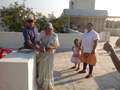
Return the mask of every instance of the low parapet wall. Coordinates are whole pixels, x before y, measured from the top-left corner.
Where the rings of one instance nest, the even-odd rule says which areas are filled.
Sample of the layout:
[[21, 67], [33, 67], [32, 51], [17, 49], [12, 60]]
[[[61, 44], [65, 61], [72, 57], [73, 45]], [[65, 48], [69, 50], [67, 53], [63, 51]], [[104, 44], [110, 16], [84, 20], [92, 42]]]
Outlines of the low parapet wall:
[[[24, 40], [22, 32], [0, 32], [0, 47], [5, 48], [15, 48], [15, 49], [19, 48], [23, 46]], [[74, 44], [74, 39], [76, 38], [81, 39], [82, 33], [77, 33], [75, 34], [58, 34], [60, 45], [59, 49], [60, 48], [71, 48]]]
[[16, 48], [14, 49], [22, 47], [24, 42], [23, 34], [19, 32], [0, 32], [0, 47], [5, 48]]

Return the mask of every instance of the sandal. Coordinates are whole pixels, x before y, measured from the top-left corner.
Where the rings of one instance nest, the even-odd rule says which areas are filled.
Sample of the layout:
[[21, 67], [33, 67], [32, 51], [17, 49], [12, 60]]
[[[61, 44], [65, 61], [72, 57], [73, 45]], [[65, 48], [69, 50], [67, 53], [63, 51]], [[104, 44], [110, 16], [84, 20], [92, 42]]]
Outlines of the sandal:
[[85, 78], [89, 78], [94, 76], [92, 74], [88, 74]]
[[86, 71], [84, 70], [82, 70], [77, 73], [86, 73]]
[[76, 71], [77, 71], [81, 68], [77, 68]]
[[71, 69], [75, 69], [77, 67], [74, 66], [72, 67], [71, 68]]

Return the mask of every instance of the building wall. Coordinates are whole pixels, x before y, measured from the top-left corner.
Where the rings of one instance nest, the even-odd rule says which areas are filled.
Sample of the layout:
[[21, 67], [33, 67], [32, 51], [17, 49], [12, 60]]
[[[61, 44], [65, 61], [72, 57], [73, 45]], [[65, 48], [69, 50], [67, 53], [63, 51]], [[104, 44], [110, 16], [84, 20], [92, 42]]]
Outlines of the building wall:
[[70, 0], [69, 6], [70, 4], [69, 8], [72, 9], [81, 9], [94, 10], [95, 8], [95, 0]]
[[[86, 27], [87, 23], [92, 22], [94, 25], [94, 30], [98, 32], [104, 31], [105, 27], [105, 22], [106, 18], [104, 17], [79, 17], [75, 16], [77, 17], [70, 17], [70, 23], [72, 23], [70, 27], [72, 28], [70, 29], [74, 29], [74, 28], [75, 23], [78, 27], [77, 30], [81, 32], [85, 32], [84, 31]], [[80, 27], [79, 28], [79, 26], [80, 26]]]

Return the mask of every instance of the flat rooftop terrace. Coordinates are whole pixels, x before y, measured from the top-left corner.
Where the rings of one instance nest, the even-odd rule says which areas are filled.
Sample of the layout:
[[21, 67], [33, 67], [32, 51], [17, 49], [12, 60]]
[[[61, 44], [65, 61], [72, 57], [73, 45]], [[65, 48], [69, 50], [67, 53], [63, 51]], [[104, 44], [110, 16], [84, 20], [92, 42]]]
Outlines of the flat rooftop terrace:
[[[78, 74], [78, 71], [73, 70], [75, 69], [69, 69], [75, 64], [71, 63], [70, 59], [73, 53], [71, 49], [72, 45], [73, 47], [73, 42], [75, 38], [81, 39], [82, 34], [58, 34], [59, 39], [60, 43], [60, 47], [57, 50], [55, 55], [54, 66], [54, 73], [55, 85], [55, 89], [53, 90], [120, 90], [120, 73], [116, 71], [115, 67], [113, 64], [111, 59], [107, 53], [103, 50], [103, 46], [105, 42], [99, 42], [97, 48], [97, 64], [94, 68], [93, 73], [93, 77], [88, 79], [87, 79], [84, 77], [88, 74], [88, 70], [89, 70], [87, 67], [87, 73], [83, 74]], [[18, 58], [25, 59], [27, 58], [23, 58], [23, 53], [22, 53], [18, 55], [22, 55], [22, 56], [12, 57], [13, 59], [17, 59], [16, 60], [16, 64], [6, 63], [6, 67], [8, 66], [9, 69], [1, 68], [0, 67], [1, 73], [3, 76], [7, 75], [4, 78], [4, 79], [0, 76], [1, 79], [3, 79], [3, 81], [1, 81], [0, 85], [5, 86], [4, 89], [1, 88], [3, 87], [0, 87], [0, 90], [8, 90], [7, 88], [10, 90], [37, 90], [32, 88], [36, 87], [34, 88], [38, 87], [34, 85], [37, 85], [33, 83], [37, 82], [36, 81], [35, 72], [35, 52], [32, 56], [30, 53], [31, 58], [30, 58], [27, 60], [28, 62], [24, 64], [24, 63], [19, 64], [19, 68], [17, 63], [18, 59], [15, 58]], [[22, 33], [8, 32], [1, 32], [0, 34], [0, 38], [1, 44], [0, 42], [0, 47], [9, 48], [17, 49], [23, 45], [23, 37]], [[11, 81], [13, 82], [12, 78], [9, 78], [10, 76], [15, 78], [17, 75], [21, 77], [22, 76], [18, 74], [20, 73], [16, 73], [13, 77], [12, 73], [14, 64], [15, 70], [18, 69], [19, 69], [26, 72], [22, 73], [19, 74], [24, 74], [27, 76], [23, 78], [28, 78], [30, 82], [30, 84], [27, 79], [20, 79], [22, 84], [19, 84], [17, 83], [19, 83], [17, 79], [13, 85], [12, 83], [13, 89], [12, 89], [7, 86], [10, 86], [11, 85]], [[116, 41], [118, 38], [118, 36], [111, 36], [110, 39], [110, 43], [113, 47], [116, 45], [114, 45]], [[24, 80], [25, 80], [28, 82], [29, 88], [27, 89], [19, 89], [22, 87], [19, 85], [22, 85], [23, 88], [25, 88], [27, 83], [23, 84]], [[120, 48], [114, 48], [118, 56], [119, 58], [120, 56]], [[2, 58], [7, 60], [6, 58], [12, 55], [16, 53], [12, 53], [8, 55], [4, 58]], [[24, 68], [22, 65], [29, 65], [24, 67], [26, 68], [22, 70], [22, 66]], [[81, 62], [80, 70], [82, 70], [82, 64]], [[24, 70], [30, 71], [30, 73], [29, 74]], [[1, 66], [5, 67], [1, 61]], [[8, 84], [4, 83], [6, 80]], [[20, 86], [20, 87], [17, 87], [17, 85]], [[7, 58], [9, 59], [11, 59], [11, 58]], [[32, 72], [31, 70], [32, 67]], [[10, 74], [6, 74], [7, 73], [8, 73]], [[35, 74], [30, 74], [33, 73]], [[11, 67], [11, 71], [10, 70]], [[16, 89], [15, 87], [16, 85]]]
[[[88, 74], [88, 70], [89, 70], [87, 67], [87, 73], [83, 74], [78, 74], [78, 71], [75, 71], [75, 69], [70, 69], [74, 64], [71, 63], [70, 59], [72, 55], [72, 50], [70, 49], [58, 49], [55, 55], [54, 68], [55, 87], [55, 90], [120, 90], [120, 73], [116, 71], [116, 70], [113, 64], [111, 59], [107, 53], [103, 50], [103, 46], [105, 42], [99, 42], [97, 48], [97, 64], [94, 68], [93, 73], [93, 77], [88, 79], [87, 79], [84, 77]], [[118, 37], [115, 37], [111, 36], [110, 40], [110, 44], [114, 47], [116, 45], [114, 45]], [[116, 48], [114, 49], [119, 57], [120, 57], [120, 48]], [[81, 71], [83, 66], [81, 62], [80, 69]]]

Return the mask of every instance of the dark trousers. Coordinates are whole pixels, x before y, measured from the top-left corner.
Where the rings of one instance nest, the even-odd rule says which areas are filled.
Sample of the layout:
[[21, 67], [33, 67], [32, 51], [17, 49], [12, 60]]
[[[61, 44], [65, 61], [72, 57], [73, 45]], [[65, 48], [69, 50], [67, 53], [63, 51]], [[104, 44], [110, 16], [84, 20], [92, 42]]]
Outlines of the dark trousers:
[[[90, 65], [89, 63], [89, 74], [92, 74], [93, 69], [93, 65]], [[83, 70], [86, 70], [87, 64], [88, 63], [84, 63], [83, 66]]]

